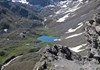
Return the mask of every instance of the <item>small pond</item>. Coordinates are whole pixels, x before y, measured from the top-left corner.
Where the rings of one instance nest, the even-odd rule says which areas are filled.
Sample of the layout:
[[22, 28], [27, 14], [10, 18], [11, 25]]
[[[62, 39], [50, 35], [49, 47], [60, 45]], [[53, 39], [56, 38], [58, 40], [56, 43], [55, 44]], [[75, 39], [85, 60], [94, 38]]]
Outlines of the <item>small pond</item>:
[[57, 38], [53, 36], [48, 36], [44, 35], [37, 38], [37, 39], [43, 42], [54, 42], [54, 39], [58, 39]]

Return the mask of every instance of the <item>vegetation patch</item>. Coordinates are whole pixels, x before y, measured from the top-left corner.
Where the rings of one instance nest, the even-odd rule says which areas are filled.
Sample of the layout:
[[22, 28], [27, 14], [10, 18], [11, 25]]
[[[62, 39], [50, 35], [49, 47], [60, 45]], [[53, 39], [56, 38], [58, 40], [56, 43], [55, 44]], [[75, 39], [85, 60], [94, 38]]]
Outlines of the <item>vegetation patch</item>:
[[[16, 35], [17, 31], [14, 33], [11, 33], [15, 35], [13, 35], [9, 34], [11, 35], [7, 34], [9, 35], [5, 37], [7, 38], [8, 36], [9, 40], [2, 40], [2, 42], [5, 42], [0, 44], [2, 47], [0, 47], [0, 62], [1, 64], [5, 62], [5, 60], [12, 56], [15, 56], [22, 55], [35, 52], [39, 51], [39, 49], [40, 49], [48, 44], [52, 44], [51, 43], [39, 43], [42, 42], [40, 41], [39, 40], [38, 42], [37, 37], [43, 34], [44, 35], [45, 34], [50, 35], [54, 35], [52, 34], [51, 33], [50, 31], [45, 29], [46, 28], [40, 27], [41, 28], [37, 27], [39, 28], [34, 28], [30, 29], [30, 30], [25, 36], [25, 38], [23, 38], [19, 35], [17, 33]], [[35, 45], [33, 44], [36, 44], [37, 44], [39, 45], [33, 46]]]

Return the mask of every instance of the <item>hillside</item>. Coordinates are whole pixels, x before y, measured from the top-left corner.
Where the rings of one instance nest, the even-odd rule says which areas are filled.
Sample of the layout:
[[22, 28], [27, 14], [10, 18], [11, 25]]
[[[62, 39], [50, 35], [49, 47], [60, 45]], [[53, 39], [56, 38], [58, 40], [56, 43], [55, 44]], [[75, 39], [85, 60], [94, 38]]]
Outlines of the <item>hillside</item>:
[[17, 56], [27, 54], [24, 57], [28, 55], [29, 53], [29, 57], [30, 56], [32, 52], [37, 51], [41, 48], [39, 47], [38, 46], [35, 50], [33, 44], [35, 44], [41, 42], [36, 39], [36, 38], [41, 35], [44, 34], [49, 34], [49, 30], [46, 30], [43, 26], [42, 21], [43, 23], [43, 19], [41, 15], [39, 15], [38, 11], [32, 7], [31, 6], [19, 3], [13, 3], [9, 1], [5, 1], [4, 0], [0, 1], [0, 68], [1, 66], [1, 65], [7, 63], [9, 60], [10, 59]]

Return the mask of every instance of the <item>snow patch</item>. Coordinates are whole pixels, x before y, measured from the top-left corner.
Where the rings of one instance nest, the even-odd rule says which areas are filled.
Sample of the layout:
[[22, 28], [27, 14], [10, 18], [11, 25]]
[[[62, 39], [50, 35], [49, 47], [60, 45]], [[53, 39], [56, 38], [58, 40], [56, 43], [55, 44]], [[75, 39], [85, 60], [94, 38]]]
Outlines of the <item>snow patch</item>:
[[61, 6], [64, 8], [65, 8], [68, 6], [66, 5]]
[[12, 0], [12, 2], [19, 2], [24, 4], [28, 4], [30, 3], [25, 0]]
[[55, 12], [55, 14], [60, 14], [61, 11], [59, 10], [60, 11]]
[[62, 40], [71, 38], [79, 36], [83, 34], [85, 32], [82, 32], [82, 33], [70, 35], [70, 36], [63, 38], [63, 37], [58, 39], [54, 39], [54, 41], [62, 41]]
[[66, 18], [70, 17], [69, 16], [69, 13], [57, 20], [57, 22], [64, 22]]
[[49, 17], [53, 17], [53, 15], [49, 15]]
[[86, 50], [84, 49], [79, 49], [81, 48], [87, 45], [88, 44], [84, 44], [74, 47], [70, 48], [69, 46], [69, 49], [75, 52], [80, 52]]
[[66, 39], [67, 39], [71, 38], [76, 37], [83, 34], [85, 32], [81, 32], [83, 33], [75, 34], [71, 35], [65, 38]]
[[7, 63], [1, 67], [1, 70], [5, 69], [3, 68], [7, 66], [11, 63], [11, 62], [18, 58], [22, 57], [23, 56], [18, 56], [16, 57]]
[[61, 1], [57, 4], [60, 5], [62, 5], [68, 2], [69, 1]]
[[84, 0], [77, 0], [81, 2]]
[[61, 41], [61, 39], [54, 39], [54, 41]]
[[46, 7], [55, 7], [55, 5], [51, 5], [51, 4]]
[[4, 32], [8, 32], [8, 29], [4, 29]]
[[74, 32], [83, 26], [83, 23], [79, 23], [78, 25], [80, 25], [76, 28], [74, 29], [70, 28], [67, 32], [64, 33], [70, 33]]
[[44, 22], [48, 21], [47, 20], [46, 16], [45, 18], [44, 16]]

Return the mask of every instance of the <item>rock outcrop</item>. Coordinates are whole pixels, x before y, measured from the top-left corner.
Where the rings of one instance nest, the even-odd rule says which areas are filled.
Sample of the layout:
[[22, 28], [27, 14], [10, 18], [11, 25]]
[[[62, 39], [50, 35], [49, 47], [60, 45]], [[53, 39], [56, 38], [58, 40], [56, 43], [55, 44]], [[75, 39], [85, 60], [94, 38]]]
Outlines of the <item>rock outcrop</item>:
[[90, 58], [94, 58], [98, 60], [100, 63], [100, 13], [99, 13], [97, 14], [96, 14], [93, 20], [88, 20], [90, 21], [86, 22], [86, 26], [85, 30], [86, 32], [86, 36], [88, 43], [89, 47], [88, 48], [88, 57]]
[[43, 70], [47, 69], [50, 64], [55, 61], [59, 61], [59, 60], [63, 59], [67, 60], [72, 61], [76, 60], [79, 61], [81, 60], [81, 56], [78, 54], [73, 52], [66, 46], [57, 45], [51, 46], [47, 45], [47, 46], [44, 51], [44, 53], [42, 57], [38, 63], [37, 65], [39, 65], [34, 69], [39, 70]]

